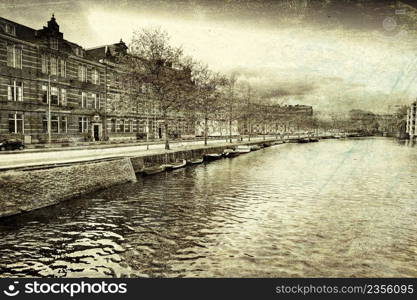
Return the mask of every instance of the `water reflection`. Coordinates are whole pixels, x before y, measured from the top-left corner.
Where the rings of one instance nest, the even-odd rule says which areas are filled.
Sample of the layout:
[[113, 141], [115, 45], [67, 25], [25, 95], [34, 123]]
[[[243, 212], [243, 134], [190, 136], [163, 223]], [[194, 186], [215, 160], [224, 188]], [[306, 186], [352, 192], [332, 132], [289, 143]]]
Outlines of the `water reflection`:
[[137, 183], [122, 185], [53, 207], [5, 220], [0, 223], [0, 271], [3, 276], [56, 276], [143, 277], [220, 276], [235, 277], [332, 276], [416, 276], [415, 258], [417, 253], [416, 222], [417, 211], [416, 204], [417, 154], [413, 148], [404, 147], [390, 139], [358, 139], [352, 140], [324, 141], [310, 144], [288, 144], [266, 149], [235, 158], [140, 179]]

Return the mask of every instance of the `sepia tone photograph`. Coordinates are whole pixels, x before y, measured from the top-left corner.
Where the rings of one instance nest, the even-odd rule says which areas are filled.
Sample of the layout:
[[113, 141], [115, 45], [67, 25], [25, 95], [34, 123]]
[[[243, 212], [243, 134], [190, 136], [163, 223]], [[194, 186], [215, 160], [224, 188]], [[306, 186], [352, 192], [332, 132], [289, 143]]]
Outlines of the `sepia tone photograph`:
[[[417, 4], [412, 1], [343, 0], [158, 0], [1, 0], [0, 5], [0, 278], [414, 278], [417, 274], [417, 130]], [[10, 285], [6, 295], [13, 294], [16, 286]]]

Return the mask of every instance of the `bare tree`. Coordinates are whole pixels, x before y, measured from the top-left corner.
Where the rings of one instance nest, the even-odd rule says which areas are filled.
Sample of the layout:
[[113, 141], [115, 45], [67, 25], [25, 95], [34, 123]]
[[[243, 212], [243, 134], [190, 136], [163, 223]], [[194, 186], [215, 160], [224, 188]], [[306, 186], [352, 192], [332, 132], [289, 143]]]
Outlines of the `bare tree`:
[[190, 84], [190, 77], [189, 70], [184, 68], [183, 60], [183, 52], [181, 48], [170, 45], [170, 39], [167, 33], [158, 28], [151, 28], [149, 29], [144, 29], [134, 32], [130, 47], [130, 54], [122, 58], [122, 60], [125, 70], [123, 80], [127, 80], [132, 82], [129, 92], [133, 94], [140, 89], [142, 89], [143, 84], [147, 85], [147, 93], [156, 106], [164, 124], [165, 142], [165, 149], [169, 151], [169, 126], [170, 118], [175, 111], [180, 107], [187, 89]]
[[217, 73], [210, 71], [207, 65], [204, 65], [200, 63], [195, 63], [192, 73], [193, 81], [195, 85], [195, 96], [191, 104], [196, 113], [204, 120], [204, 145], [207, 145], [208, 135], [208, 124], [209, 120], [216, 120], [220, 111], [220, 101], [222, 97], [221, 92], [221, 87], [225, 85], [226, 81], [225, 77]]

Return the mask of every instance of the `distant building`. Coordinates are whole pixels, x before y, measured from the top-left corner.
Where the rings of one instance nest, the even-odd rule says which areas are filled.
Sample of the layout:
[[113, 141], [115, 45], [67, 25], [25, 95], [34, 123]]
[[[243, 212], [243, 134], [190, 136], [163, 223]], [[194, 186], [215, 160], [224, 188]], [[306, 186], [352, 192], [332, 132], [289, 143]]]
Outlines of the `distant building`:
[[407, 111], [407, 115], [406, 122], [407, 120], [406, 127], [406, 132], [409, 134], [410, 138], [415, 138], [417, 135], [416, 127], [417, 119], [417, 101], [415, 101], [408, 107]]
[[279, 105], [251, 104], [246, 114], [239, 123], [239, 130], [240, 134], [248, 135], [249, 134], [274, 134], [282, 132], [292, 132], [305, 131], [311, 128], [311, 123], [313, 115], [313, 110], [312, 106], [302, 105]]

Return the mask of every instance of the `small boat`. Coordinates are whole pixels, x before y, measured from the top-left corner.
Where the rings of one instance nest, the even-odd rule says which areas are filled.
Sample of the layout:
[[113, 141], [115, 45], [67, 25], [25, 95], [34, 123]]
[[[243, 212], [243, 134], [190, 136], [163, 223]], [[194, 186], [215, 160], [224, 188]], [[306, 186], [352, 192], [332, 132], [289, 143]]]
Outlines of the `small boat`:
[[140, 173], [147, 176], [163, 172], [165, 171], [165, 166], [161, 165], [163, 166], [158, 166], [146, 167], [141, 170]]
[[257, 145], [251, 145], [250, 148], [251, 151], [256, 151], [261, 149], [261, 146]]
[[212, 153], [210, 154], [205, 154], [203, 157], [204, 161], [212, 161], [217, 160], [222, 158], [222, 154]]
[[250, 146], [244, 145], [240, 145], [242, 146], [237, 146], [236, 151], [236, 152], [243, 153], [247, 153], [251, 151], [251, 150]]
[[194, 165], [203, 163], [204, 159], [202, 158], [197, 159], [187, 160], [187, 164], [190, 165]]
[[297, 139], [297, 143], [308, 143], [311, 141], [307, 138], [299, 138], [301, 139]]
[[222, 156], [226, 158], [230, 158], [235, 157], [239, 155], [240, 155], [240, 153], [232, 149], [224, 149]]
[[317, 138], [309, 138], [309, 142], [319, 142], [319, 139]]
[[165, 170], [168, 171], [178, 169], [186, 166], [187, 162], [187, 161], [183, 159], [181, 162], [171, 163], [173, 164], [167, 164], [163, 166], [165, 166]]

